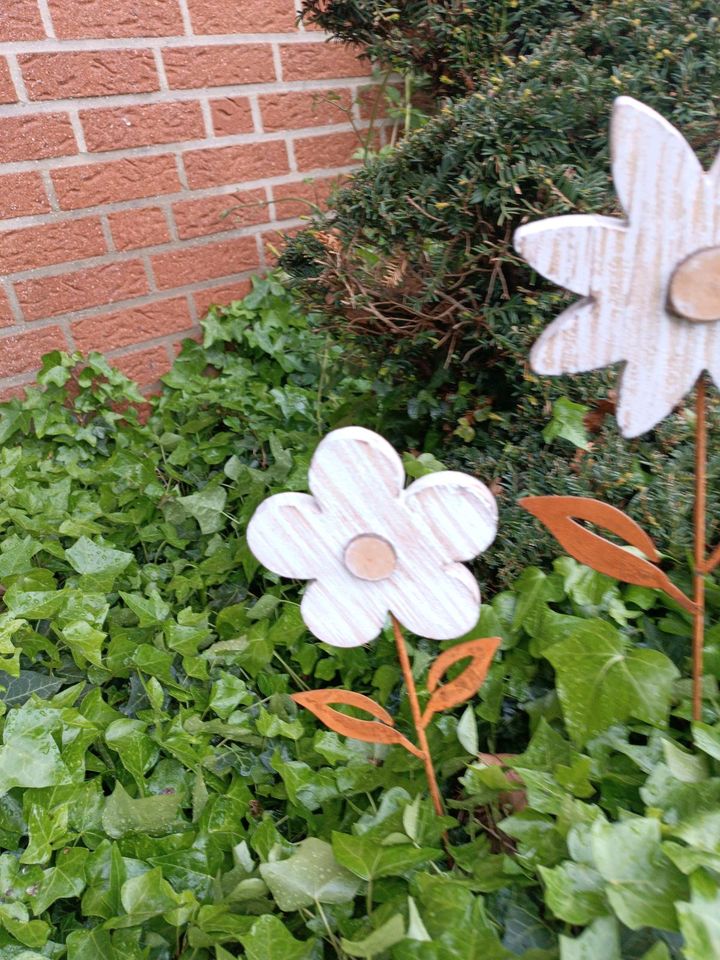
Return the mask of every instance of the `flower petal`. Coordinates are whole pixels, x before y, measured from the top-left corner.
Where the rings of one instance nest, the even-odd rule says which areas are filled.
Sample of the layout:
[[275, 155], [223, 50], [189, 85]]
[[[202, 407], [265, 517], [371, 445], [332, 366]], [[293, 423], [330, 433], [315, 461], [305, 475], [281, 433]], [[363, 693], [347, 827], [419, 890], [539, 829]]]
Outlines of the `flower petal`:
[[416, 635], [436, 640], [452, 639], [461, 636], [474, 627], [478, 620], [480, 605], [480, 591], [476, 581], [468, 569], [457, 562], [442, 569], [435, 569], [433, 577], [414, 577], [414, 571], [406, 571], [394, 577], [386, 590], [391, 611], [404, 626]]
[[413, 524], [423, 526], [423, 540], [430, 539], [440, 547], [443, 562], [469, 560], [486, 550], [495, 538], [498, 524], [498, 510], [494, 496], [486, 486], [477, 479], [462, 473], [453, 471], [442, 471], [417, 479], [404, 493], [403, 500], [413, 516]]
[[281, 493], [270, 497], [260, 504], [247, 527], [247, 542], [252, 553], [267, 568], [281, 576], [298, 579], [315, 579], [337, 563], [337, 551], [333, 544], [333, 538], [328, 536], [319, 506], [312, 496], [300, 493]]
[[334, 579], [314, 581], [307, 587], [301, 603], [301, 614], [309, 630], [321, 641], [336, 647], [353, 647], [366, 644], [376, 638], [381, 631], [388, 613], [388, 608], [383, 587], [380, 583], [361, 582], [343, 573], [342, 568], [337, 568]]
[[386, 516], [390, 502], [401, 495], [405, 477], [402, 461], [391, 445], [379, 435], [364, 428], [353, 426], [332, 431], [319, 444], [312, 459], [309, 472], [309, 487], [326, 512], [344, 517], [343, 521], [360, 530], [372, 525], [376, 518], [380, 521]]
[[[619, 397], [616, 417], [622, 434], [628, 438], [636, 437], [650, 430], [671, 413], [693, 386], [702, 369], [702, 362], [685, 365], [679, 356], [671, 367], [664, 363], [654, 366], [639, 359], [628, 362], [621, 376], [619, 387]], [[679, 342], [678, 347], [682, 348], [683, 344]]]
[[613, 177], [616, 191], [623, 207], [635, 226], [646, 223], [654, 231], [660, 228], [657, 220], [675, 222], [685, 220], [702, 183], [703, 170], [694, 152], [681, 134], [657, 112], [630, 97], [619, 97], [614, 104], [610, 134]]
[[622, 221], [606, 217], [579, 215], [570, 215], [550, 218], [534, 222], [518, 228], [514, 235], [513, 242], [516, 250], [536, 271], [549, 280], [575, 293], [585, 296], [590, 295], [594, 288], [593, 277], [598, 261], [598, 246], [603, 244], [603, 234], [605, 230], [626, 229]]
[[542, 334], [532, 347], [530, 358], [532, 369], [539, 374], [548, 375], [583, 372], [619, 362], [626, 357], [629, 345], [617, 329], [609, 328], [603, 323], [602, 309], [596, 300], [583, 300], [573, 305], [558, 316]]

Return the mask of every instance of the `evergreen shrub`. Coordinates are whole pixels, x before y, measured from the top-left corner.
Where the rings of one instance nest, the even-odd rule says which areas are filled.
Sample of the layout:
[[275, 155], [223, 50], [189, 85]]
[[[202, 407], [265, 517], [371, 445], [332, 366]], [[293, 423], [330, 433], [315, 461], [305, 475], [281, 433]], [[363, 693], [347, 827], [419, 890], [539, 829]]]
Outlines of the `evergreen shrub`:
[[[495, 480], [503, 506], [503, 540], [494, 556], [501, 576], [509, 576], [552, 549], [542, 532], [528, 539], [526, 521], [514, 501], [524, 493], [593, 494], [625, 507], [673, 556], [682, 557], [690, 541], [691, 414], [669, 419], [651, 436], [627, 443], [619, 435], [612, 415], [614, 372], [558, 379], [534, 377], [527, 364], [530, 345], [572, 297], [534, 275], [512, 250], [512, 233], [522, 222], [574, 211], [622, 216], [613, 189], [607, 148], [608, 123], [614, 98], [622, 93], [641, 99], [679, 126], [707, 165], [720, 145], [720, 33], [717, 4], [708, 0], [608, 0], [588, 5], [582, 17], [569, 22], [565, 4], [546, 5], [548, 34], [533, 50], [494, 61], [490, 71], [478, 69], [475, 93], [444, 107], [424, 128], [400, 144], [396, 151], [367, 165], [337, 197], [332, 209], [288, 244], [282, 263], [303, 299], [346, 335], [357, 337], [372, 369], [391, 369], [392, 390], [404, 397], [411, 422], [403, 425], [408, 442]], [[480, 18], [473, 41], [482, 61], [485, 31]], [[372, 30], [369, 20], [355, 38], [364, 39]], [[355, 11], [370, 9], [373, 5], [348, 4]]]
[[586, 0], [464, 0], [400, 0], [391, 4], [384, 0], [303, 0], [304, 18], [348, 43], [362, 44], [368, 57], [402, 74], [410, 73], [435, 97], [458, 96], [476, 89], [488, 72], [501, 58], [526, 53], [553, 28], [569, 23], [591, 4]]

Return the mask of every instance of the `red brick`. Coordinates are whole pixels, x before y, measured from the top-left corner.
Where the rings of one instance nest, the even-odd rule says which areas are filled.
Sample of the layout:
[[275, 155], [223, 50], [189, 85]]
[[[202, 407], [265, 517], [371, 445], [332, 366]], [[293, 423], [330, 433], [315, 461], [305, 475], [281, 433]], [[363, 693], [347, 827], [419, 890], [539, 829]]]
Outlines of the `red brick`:
[[0, 327], [6, 327], [14, 324], [15, 321], [7, 294], [4, 289], [0, 288]]
[[20, 55], [18, 59], [29, 96], [33, 100], [53, 100], [67, 98], [139, 93], [159, 90], [159, 83], [153, 53], [149, 50], [99, 50], [97, 51], [58, 53], [35, 53]]
[[296, 14], [293, 0], [214, 0], [187, 0], [194, 34], [218, 34], [276, 32], [294, 32], [296, 25]]
[[170, 48], [164, 51], [164, 62], [169, 86], [175, 89], [185, 89], [267, 82], [276, 80], [272, 50], [269, 44], [245, 44]]
[[294, 141], [295, 154], [299, 171], [305, 171], [318, 168], [328, 168], [349, 166], [359, 162], [352, 155], [362, 146], [355, 131], [343, 133], [336, 133], [318, 137], [306, 137]]
[[146, 294], [148, 290], [147, 278], [142, 263], [138, 260], [119, 262], [54, 276], [17, 282], [15, 288], [26, 319], [34, 320], [129, 299]]
[[53, 223], [38, 226], [0, 232], [0, 263], [5, 272], [11, 273], [34, 269], [49, 265], [98, 256], [107, 252], [107, 246], [99, 219], [85, 219]]
[[226, 184], [240, 183], [270, 177], [283, 175], [289, 171], [287, 151], [284, 141], [272, 141], [219, 148], [190, 151], [183, 156], [190, 189], [199, 189]]
[[155, 207], [141, 208], [110, 214], [108, 218], [111, 228], [114, 243], [117, 249], [124, 251], [149, 246], [157, 245], [169, 242], [171, 238], [166, 217], [162, 209]]
[[224, 277], [254, 269], [259, 265], [256, 243], [254, 237], [244, 237], [232, 240], [214, 243], [202, 246], [182, 246], [170, 252], [156, 255], [152, 259], [152, 264], [159, 289], [169, 289], [200, 281]]
[[45, 38], [45, 32], [40, 15], [37, 0], [4, 0], [0, 6], [0, 42], [10, 42]]
[[52, 172], [52, 178], [60, 205], [63, 209], [77, 209], [96, 205], [177, 192], [181, 190], [175, 159], [170, 154], [150, 157], [132, 157], [105, 163], [96, 163], [58, 169]]
[[92, 350], [108, 350], [131, 345], [171, 334], [175, 334], [190, 330], [194, 325], [186, 297], [163, 300], [135, 308], [80, 320], [70, 325], [77, 348], [85, 352]]
[[31, 371], [39, 368], [43, 356], [54, 350], [67, 350], [68, 346], [64, 333], [58, 326], [50, 326], [45, 328], [15, 335], [10, 335], [0, 339], [0, 377], [7, 377]]
[[205, 138], [205, 130], [200, 105], [196, 102], [177, 102], [133, 105], [121, 108], [97, 109], [79, 111], [88, 149], [93, 152], [127, 149], [154, 144], [160, 144]]
[[251, 291], [251, 280], [243, 280], [236, 283], [216, 286], [200, 291], [194, 295], [195, 305], [199, 315], [204, 316], [213, 304], [222, 306], [244, 298]]
[[254, 126], [250, 104], [246, 97], [214, 99], [210, 101], [214, 133], [218, 136], [226, 136], [253, 132]]
[[34, 172], [0, 175], [0, 219], [4, 219], [36, 214], [48, 211], [50, 207], [43, 182], [39, 174]]
[[174, 204], [173, 211], [179, 237], [185, 239], [232, 230], [252, 225], [269, 222], [269, 214], [265, 190], [257, 190], [228, 195], [230, 194], [184, 201]]
[[292, 219], [310, 215], [315, 207], [322, 207], [325, 203], [334, 188], [342, 182], [342, 177], [329, 177], [320, 179], [300, 181], [293, 183], [272, 186], [273, 198], [275, 202], [276, 216], [278, 220]]
[[14, 398], [17, 398], [23, 400], [26, 398], [26, 388], [32, 385], [32, 380], [24, 385], [19, 385], [7, 387], [0, 390], [0, 402], [5, 402]]
[[360, 89], [357, 99], [361, 118], [366, 120], [383, 118], [387, 116], [389, 103], [384, 86], [377, 84], [373, 84]]
[[0, 163], [39, 159], [62, 156], [77, 153], [77, 146], [73, 130], [68, 115], [63, 113], [47, 113], [24, 116], [5, 117], [0, 119]]
[[301, 80], [335, 79], [339, 77], [356, 77], [370, 75], [371, 67], [368, 59], [358, 60], [359, 49], [335, 43], [300, 43], [281, 45], [281, 53], [284, 81]]
[[5, 58], [0, 58], [0, 103], [12, 103], [17, 102], [17, 95], [7, 62]]
[[141, 386], [146, 386], [154, 383], [171, 370], [172, 363], [165, 347], [159, 345], [154, 347], [130, 353], [111, 359], [110, 363], [131, 379], [135, 380]]
[[327, 90], [288, 92], [264, 95], [259, 98], [264, 131], [270, 132], [348, 122], [348, 113], [352, 106], [351, 92], [347, 89], [337, 91]]
[[184, 31], [178, 0], [115, 0], [111, 3], [106, 0], [48, 0], [57, 37], [61, 39], [170, 36], [181, 36]]

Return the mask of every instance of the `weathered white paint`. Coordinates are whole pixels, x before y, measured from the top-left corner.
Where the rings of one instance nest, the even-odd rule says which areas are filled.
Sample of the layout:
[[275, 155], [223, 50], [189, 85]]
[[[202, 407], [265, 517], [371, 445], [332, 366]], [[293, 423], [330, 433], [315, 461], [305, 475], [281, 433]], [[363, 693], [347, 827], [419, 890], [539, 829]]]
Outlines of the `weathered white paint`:
[[[539, 273], [585, 298], [562, 313], [540, 337], [531, 351], [531, 365], [537, 373], [555, 375], [585, 371], [624, 362], [619, 388], [618, 421], [623, 434], [632, 438], [654, 427], [687, 395], [704, 369], [720, 385], [720, 313], [713, 314], [718, 303], [717, 257], [699, 253], [720, 246], [720, 153], [709, 173], [704, 173], [695, 154], [678, 131], [652, 109], [626, 96], [615, 100], [611, 128], [612, 171], [616, 190], [628, 220], [579, 215], [552, 218], [518, 228], [513, 239], [517, 250]], [[687, 283], [688, 263], [692, 266], [692, 284]]]
[[405, 475], [400, 457], [382, 437], [362, 427], [348, 427], [331, 432], [319, 444], [309, 470], [311, 495], [294, 493], [277, 494], [262, 503], [251, 520], [247, 533], [250, 550], [267, 568], [283, 576], [311, 580], [300, 608], [306, 625], [321, 640], [335, 646], [350, 647], [366, 643], [378, 636], [390, 611], [413, 633], [437, 640], [458, 637], [473, 627], [479, 614], [480, 594], [476, 581], [461, 561], [468, 561], [491, 545], [497, 530], [497, 507], [493, 495], [481, 481], [459, 472], [444, 471], [425, 476], [404, 489]]

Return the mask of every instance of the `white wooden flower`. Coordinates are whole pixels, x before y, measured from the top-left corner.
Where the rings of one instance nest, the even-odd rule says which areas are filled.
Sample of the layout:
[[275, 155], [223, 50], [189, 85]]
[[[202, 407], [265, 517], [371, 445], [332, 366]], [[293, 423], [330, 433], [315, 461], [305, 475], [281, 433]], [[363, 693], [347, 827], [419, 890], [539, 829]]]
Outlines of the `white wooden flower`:
[[515, 248], [540, 274], [585, 298], [562, 313], [541, 336], [531, 351], [531, 365], [537, 373], [554, 375], [578, 372], [623, 362], [617, 418], [623, 435], [634, 437], [658, 424], [688, 393], [704, 369], [720, 385], [720, 154], [707, 174], [680, 133], [652, 109], [626, 96], [615, 100], [611, 126], [612, 170], [615, 188], [628, 220], [578, 214], [551, 218], [519, 228], [514, 237]]
[[340, 648], [367, 644], [379, 634], [389, 612], [414, 633], [436, 640], [455, 638], [473, 627], [479, 614], [480, 594], [475, 578], [459, 561], [468, 561], [491, 545], [497, 530], [497, 507], [493, 495], [483, 483], [460, 472], [444, 471], [425, 476], [404, 489], [405, 476], [402, 462], [392, 446], [379, 435], [358, 426], [331, 431], [320, 443], [310, 465], [309, 484], [312, 495], [297, 493], [276, 494], [260, 504], [249, 525], [247, 535], [250, 549], [265, 566], [281, 576], [311, 580], [302, 599], [301, 612], [306, 625], [318, 639]]

